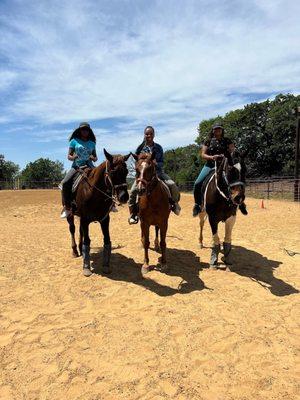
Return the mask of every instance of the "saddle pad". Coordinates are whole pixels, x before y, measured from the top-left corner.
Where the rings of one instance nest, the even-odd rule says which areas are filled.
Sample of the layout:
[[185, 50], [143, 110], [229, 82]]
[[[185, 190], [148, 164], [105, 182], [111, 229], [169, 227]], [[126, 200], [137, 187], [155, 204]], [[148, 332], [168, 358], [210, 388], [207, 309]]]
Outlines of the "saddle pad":
[[72, 188], [72, 192], [73, 194], [76, 190], [79, 184], [83, 177], [83, 174], [80, 172], [78, 172], [74, 175], [73, 180]]
[[203, 205], [205, 204], [205, 200], [204, 198], [206, 190], [206, 188], [212, 176], [215, 172], [215, 169], [213, 169], [205, 178], [201, 187], [201, 204]]

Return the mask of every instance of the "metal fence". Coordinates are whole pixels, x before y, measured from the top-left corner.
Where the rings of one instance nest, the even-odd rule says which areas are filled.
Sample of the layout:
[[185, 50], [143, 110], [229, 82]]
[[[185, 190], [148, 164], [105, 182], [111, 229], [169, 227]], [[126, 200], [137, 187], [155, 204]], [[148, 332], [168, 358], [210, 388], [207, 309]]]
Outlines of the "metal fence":
[[[267, 199], [276, 198], [289, 200], [300, 201], [300, 180], [292, 177], [274, 177], [266, 179], [248, 179], [246, 187], [246, 196]], [[5, 190], [6, 189], [10, 190], [33, 189], [58, 189], [59, 182], [42, 181], [44, 182], [36, 181], [23, 181], [19, 179], [17, 179], [10, 181], [0, 181], [0, 189]], [[194, 183], [193, 181], [188, 181], [183, 183], [179, 183], [178, 185], [181, 192], [192, 192]], [[129, 177], [128, 182], [130, 188], [134, 179]]]

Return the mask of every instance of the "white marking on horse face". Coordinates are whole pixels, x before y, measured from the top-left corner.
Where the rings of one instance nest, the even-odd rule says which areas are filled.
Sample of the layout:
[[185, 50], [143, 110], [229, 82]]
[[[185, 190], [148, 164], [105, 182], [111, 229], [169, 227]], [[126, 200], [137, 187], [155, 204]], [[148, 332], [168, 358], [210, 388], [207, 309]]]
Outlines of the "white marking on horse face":
[[241, 165], [238, 161], [238, 163], [234, 164], [234, 166], [237, 170], [238, 169], [239, 172], [241, 172]]
[[[145, 169], [147, 164], [146, 162], [142, 162], [141, 164], [142, 168], [140, 175], [140, 179], [143, 180], [144, 178], [143, 179], [144, 171]], [[142, 189], [142, 184], [141, 180], [138, 184], [138, 188], [139, 190]]]

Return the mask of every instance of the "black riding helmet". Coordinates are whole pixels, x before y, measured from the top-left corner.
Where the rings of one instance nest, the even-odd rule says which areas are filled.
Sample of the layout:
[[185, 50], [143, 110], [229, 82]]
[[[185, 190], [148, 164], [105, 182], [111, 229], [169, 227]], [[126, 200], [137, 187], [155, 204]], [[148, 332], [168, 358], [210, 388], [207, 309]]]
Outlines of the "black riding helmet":
[[77, 129], [74, 130], [74, 131], [71, 135], [69, 139], [69, 141], [70, 141], [75, 138], [80, 138], [80, 130], [83, 128], [87, 129], [89, 131], [89, 135], [88, 140], [90, 140], [96, 143], [96, 139], [95, 135], [90, 127], [90, 124], [86, 122], [82, 122]]

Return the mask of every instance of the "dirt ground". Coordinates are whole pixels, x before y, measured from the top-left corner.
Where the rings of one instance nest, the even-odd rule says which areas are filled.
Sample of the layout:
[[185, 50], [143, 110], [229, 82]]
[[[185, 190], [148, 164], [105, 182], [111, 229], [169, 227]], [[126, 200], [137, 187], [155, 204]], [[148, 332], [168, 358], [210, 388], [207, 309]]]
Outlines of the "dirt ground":
[[[167, 275], [153, 270], [145, 280], [141, 277], [140, 270], [143, 254], [140, 244], [140, 227], [127, 225], [127, 206], [111, 217], [111, 235], [114, 248], [112, 258], [113, 274], [103, 277], [99, 271], [86, 279], [82, 274], [82, 259], [72, 259], [67, 223], [59, 218], [60, 204], [59, 191], [0, 191], [0, 294], [0, 398], [5, 400], [68, 399], [96, 400], [137, 399], [283, 400], [299, 398], [299, 343], [300, 339], [299, 276], [300, 255], [289, 256], [283, 248], [300, 252], [300, 206], [291, 202], [265, 201], [266, 209], [260, 209], [260, 200], [248, 199], [249, 216], [239, 214], [233, 234], [233, 265], [230, 271], [208, 269], [210, 249], [198, 249], [198, 220], [191, 217], [192, 195], [182, 195], [182, 216], [171, 215], [167, 240], [170, 271]], [[97, 270], [101, 260], [102, 237], [98, 224], [91, 224], [92, 261]], [[159, 255], [151, 250], [150, 261], [155, 266]], [[208, 246], [212, 240], [206, 224], [205, 241]]]

